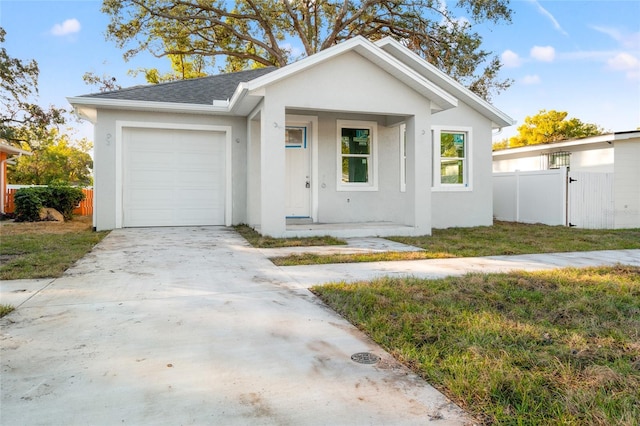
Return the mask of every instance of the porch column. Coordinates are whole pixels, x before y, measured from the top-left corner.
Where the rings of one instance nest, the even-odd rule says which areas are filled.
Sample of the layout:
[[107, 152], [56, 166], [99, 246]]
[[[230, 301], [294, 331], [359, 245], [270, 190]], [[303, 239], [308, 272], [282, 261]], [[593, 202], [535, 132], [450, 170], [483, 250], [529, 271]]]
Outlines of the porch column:
[[285, 193], [285, 107], [270, 101], [265, 97], [261, 114], [260, 157], [260, 179], [261, 202], [260, 210], [261, 234], [274, 237], [282, 237], [286, 230]]
[[433, 162], [432, 160], [431, 117], [428, 111], [411, 117], [406, 123], [407, 151], [407, 190], [412, 198], [413, 208], [408, 211], [407, 223], [414, 226], [414, 235], [424, 235], [431, 234], [432, 213], [431, 192], [431, 186]]

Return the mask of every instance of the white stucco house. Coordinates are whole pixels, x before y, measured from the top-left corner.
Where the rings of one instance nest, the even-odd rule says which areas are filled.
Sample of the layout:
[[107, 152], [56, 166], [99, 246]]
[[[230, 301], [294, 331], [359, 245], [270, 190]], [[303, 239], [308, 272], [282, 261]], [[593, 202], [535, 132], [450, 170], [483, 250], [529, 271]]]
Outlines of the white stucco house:
[[[548, 144], [527, 146], [496, 151], [493, 154], [493, 170], [497, 179], [503, 180], [509, 178], [508, 174], [518, 172], [521, 180], [527, 178], [528, 192], [523, 190], [520, 197], [534, 197], [536, 192], [542, 193], [542, 199], [549, 199], [561, 183], [565, 188], [558, 202], [566, 205], [565, 225], [592, 228], [640, 228], [640, 130], [618, 132]], [[568, 172], [555, 187], [551, 188], [542, 171], [565, 168]], [[546, 213], [554, 207], [545, 203], [532, 201], [533, 204], [541, 205]], [[494, 193], [494, 201], [499, 201], [503, 194]], [[497, 186], [503, 189], [507, 186]]]
[[389, 37], [374, 43], [360, 36], [282, 68], [266, 68], [67, 98], [78, 114], [94, 123], [95, 227], [100, 230], [124, 227], [249, 224], [265, 235], [280, 237], [314, 235], [428, 235], [434, 227], [492, 225], [492, 179], [491, 139], [492, 129], [513, 125], [513, 120]]

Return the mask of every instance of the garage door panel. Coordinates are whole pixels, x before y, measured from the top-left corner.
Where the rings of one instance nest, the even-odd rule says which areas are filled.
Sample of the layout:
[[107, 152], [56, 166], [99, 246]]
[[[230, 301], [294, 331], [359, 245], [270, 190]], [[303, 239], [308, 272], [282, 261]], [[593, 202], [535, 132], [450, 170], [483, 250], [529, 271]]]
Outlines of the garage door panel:
[[225, 160], [225, 134], [221, 132], [158, 129], [134, 129], [124, 128], [123, 133], [124, 147], [123, 194], [124, 226], [173, 226], [224, 225], [226, 177]]

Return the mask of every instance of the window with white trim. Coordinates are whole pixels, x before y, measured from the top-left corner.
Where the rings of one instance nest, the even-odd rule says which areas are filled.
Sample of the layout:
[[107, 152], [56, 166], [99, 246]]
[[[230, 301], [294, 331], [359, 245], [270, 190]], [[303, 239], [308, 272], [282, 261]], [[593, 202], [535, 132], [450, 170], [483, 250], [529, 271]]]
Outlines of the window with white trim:
[[471, 128], [465, 127], [443, 127], [437, 126], [433, 128], [434, 154], [434, 176], [433, 185], [434, 189], [443, 190], [467, 190], [471, 189], [471, 141]]
[[377, 190], [377, 122], [338, 120], [337, 124], [338, 134], [338, 141], [337, 190], [348, 191], [368, 191]]

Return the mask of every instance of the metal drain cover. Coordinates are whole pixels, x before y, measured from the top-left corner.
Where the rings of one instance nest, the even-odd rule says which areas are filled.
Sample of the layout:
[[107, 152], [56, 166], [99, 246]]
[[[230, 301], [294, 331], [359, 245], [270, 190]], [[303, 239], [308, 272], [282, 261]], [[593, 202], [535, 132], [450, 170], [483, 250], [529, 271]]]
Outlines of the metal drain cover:
[[374, 354], [367, 352], [359, 352], [361, 353], [356, 353], [351, 356], [351, 359], [355, 362], [363, 364], [374, 364], [380, 361], [380, 357]]

